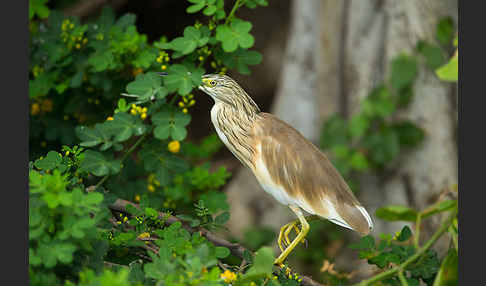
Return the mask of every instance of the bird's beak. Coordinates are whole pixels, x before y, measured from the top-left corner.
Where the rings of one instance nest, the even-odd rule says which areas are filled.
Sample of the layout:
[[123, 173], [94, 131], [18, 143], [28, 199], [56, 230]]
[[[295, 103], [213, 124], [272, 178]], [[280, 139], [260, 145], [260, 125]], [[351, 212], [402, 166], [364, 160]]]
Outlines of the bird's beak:
[[204, 75], [202, 79], [202, 84], [198, 86], [198, 89], [206, 92], [208, 85], [209, 87], [209, 81], [212, 80], [208, 78], [204, 78]]

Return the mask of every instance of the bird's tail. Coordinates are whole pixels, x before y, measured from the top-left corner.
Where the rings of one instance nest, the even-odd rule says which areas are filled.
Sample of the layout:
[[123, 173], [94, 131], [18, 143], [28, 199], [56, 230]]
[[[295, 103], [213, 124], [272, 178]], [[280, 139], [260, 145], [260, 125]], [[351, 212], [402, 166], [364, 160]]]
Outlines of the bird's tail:
[[364, 207], [360, 205], [353, 204], [353, 205], [345, 203], [339, 204], [333, 204], [328, 202], [328, 207], [327, 205], [328, 213], [326, 218], [332, 222], [336, 224], [356, 231], [362, 235], [368, 235], [373, 228], [373, 222], [370, 216]]

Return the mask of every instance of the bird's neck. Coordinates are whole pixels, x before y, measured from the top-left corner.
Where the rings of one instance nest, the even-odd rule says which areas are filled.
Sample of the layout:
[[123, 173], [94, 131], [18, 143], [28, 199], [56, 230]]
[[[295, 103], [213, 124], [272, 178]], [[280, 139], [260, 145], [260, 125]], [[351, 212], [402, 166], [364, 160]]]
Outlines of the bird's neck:
[[248, 113], [240, 109], [237, 109], [231, 105], [221, 102], [216, 102], [211, 111], [211, 119], [219, 137], [232, 153], [246, 166], [251, 167], [253, 163], [253, 157], [255, 153], [253, 142], [253, 130], [254, 122], [258, 117], [258, 113], [255, 111]]

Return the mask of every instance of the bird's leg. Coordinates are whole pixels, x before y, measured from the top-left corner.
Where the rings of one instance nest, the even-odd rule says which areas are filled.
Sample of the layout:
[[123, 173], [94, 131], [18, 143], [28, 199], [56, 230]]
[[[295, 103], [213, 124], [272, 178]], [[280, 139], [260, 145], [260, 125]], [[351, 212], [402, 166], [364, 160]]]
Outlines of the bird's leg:
[[[293, 221], [291, 222], [290, 222], [281, 227], [280, 232], [278, 238], [278, 245], [281, 251], [283, 252], [286, 247], [291, 243], [289, 242], [286, 244], [284, 240], [284, 234], [286, 230], [287, 229], [292, 225], [296, 225], [294, 224], [298, 221]], [[288, 238], [287, 239], [288, 241]]]
[[293, 229], [294, 230], [295, 230], [297, 236], [300, 232], [300, 231], [298, 227], [296, 226], [301, 222], [298, 220], [296, 220], [288, 224], [288, 226], [285, 231], [284, 234], [285, 242], [284, 240], [284, 245], [286, 248], [289, 244], [290, 246], [291, 240], [289, 239], [289, 235]]
[[[296, 214], [299, 219], [301, 226], [301, 230], [298, 234], [297, 236], [289, 245], [279, 256], [274, 262], [274, 264], [279, 265], [283, 265], [283, 262], [298, 243], [304, 239], [308, 232], [310, 227], [305, 218], [300, 210], [297, 206], [289, 206], [294, 213]], [[291, 222], [293, 223], [290, 223], [291, 226], [287, 226], [288, 225], [287, 223], [286, 227], [292, 229], [296, 222]]]
[[[285, 225], [281, 228], [281, 233], [279, 234], [280, 244], [281, 242], [284, 246], [285, 249], [290, 243], [290, 240], [288, 236], [293, 228], [295, 231], [297, 235], [301, 232], [297, 226], [300, 222], [299, 220], [295, 220]], [[312, 215], [305, 217], [308, 222], [319, 218], [319, 217], [315, 215]], [[285, 230], [284, 235], [285, 240], [284, 242], [281, 238], [282, 232], [283, 231]], [[302, 239], [301, 243], [306, 244], [306, 239]], [[283, 251], [282, 247], [280, 247], [281, 251]]]

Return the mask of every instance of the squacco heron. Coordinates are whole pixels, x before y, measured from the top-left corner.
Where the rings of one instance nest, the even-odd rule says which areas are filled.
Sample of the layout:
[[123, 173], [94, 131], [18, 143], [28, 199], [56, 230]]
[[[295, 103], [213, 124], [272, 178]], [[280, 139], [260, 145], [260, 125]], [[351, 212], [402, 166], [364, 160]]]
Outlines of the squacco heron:
[[[312, 215], [307, 219], [324, 218], [343, 227], [351, 229], [363, 235], [369, 234], [373, 226], [372, 220], [366, 210], [357, 200], [344, 180], [325, 155], [315, 146], [295, 129], [272, 114], [261, 112], [258, 106], [246, 92], [229, 76], [216, 74], [209, 74], [202, 77], [203, 84], [198, 88], [213, 98], [215, 103], [211, 110], [211, 119], [219, 137], [227, 147], [241, 163], [250, 169], [263, 189], [281, 203], [289, 207], [299, 219], [282, 226], [278, 238], [278, 243], [281, 253], [274, 263], [281, 266], [286, 258], [299, 242], [303, 242], [309, 230], [309, 224], [301, 209]], [[298, 235], [290, 242], [289, 235], [293, 229]]]

